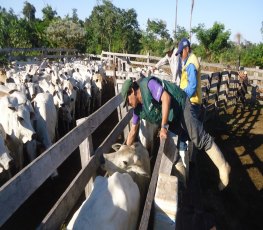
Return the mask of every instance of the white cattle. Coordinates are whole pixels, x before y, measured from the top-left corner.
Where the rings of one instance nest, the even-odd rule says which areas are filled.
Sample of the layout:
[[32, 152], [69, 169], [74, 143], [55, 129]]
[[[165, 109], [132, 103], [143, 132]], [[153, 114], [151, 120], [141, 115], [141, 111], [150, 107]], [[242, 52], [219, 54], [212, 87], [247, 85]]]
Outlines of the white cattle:
[[[0, 125], [0, 174], [4, 172], [5, 171], [9, 171], [9, 165], [12, 160], [13, 160], [11, 156], [10, 157], [10, 152], [6, 145], [5, 146], [4, 140], [6, 139], [6, 135], [4, 130], [1, 124]], [[11, 176], [10, 172], [9, 175]], [[7, 179], [9, 179], [8, 177]]]
[[10, 91], [11, 91], [7, 86], [3, 85], [0, 84], [0, 98], [4, 96], [9, 95]]
[[92, 101], [93, 99], [92, 105], [93, 111], [97, 110], [101, 106], [102, 102], [102, 92], [103, 82], [103, 78], [101, 74], [94, 74], [92, 77], [91, 86], [92, 92], [91, 90]]
[[74, 215], [67, 227], [67, 229], [110, 229], [114, 230], [129, 229], [137, 229], [138, 219], [140, 211], [140, 203], [146, 195], [147, 190], [150, 178], [150, 164], [149, 155], [146, 149], [138, 142], [130, 146], [122, 145], [118, 151], [108, 154], [103, 154], [105, 161], [103, 168], [107, 171], [110, 176], [109, 178], [98, 176], [95, 181], [93, 191], [89, 197], [81, 206]]
[[7, 76], [6, 75], [6, 71], [4, 69], [0, 69], [0, 83], [4, 83], [2, 84], [6, 83], [6, 80]]
[[55, 106], [54, 103], [52, 95], [49, 93], [38, 93], [32, 102], [35, 112], [35, 129], [37, 133], [37, 138], [43, 145], [46, 150], [49, 147], [54, 143], [56, 135], [57, 119], [57, 111]]
[[157, 137], [159, 125], [151, 123], [143, 119], [140, 122], [138, 137], [139, 140], [145, 148], [149, 151], [150, 155], [154, 154], [153, 153], [152, 151], [155, 149], [156, 137]]
[[[52, 95], [49, 93], [38, 93], [32, 102], [35, 110], [35, 128], [37, 135], [37, 140], [42, 144], [43, 150], [45, 150], [51, 146], [55, 141], [56, 136], [57, 120], [57, 111], [55, 106], [54, 103]], [[52, 174], [52, 178], [53, 177], [58, 175], [57, 170]]]
[[7, 136], [6, 140], [7, 146], [13, 159], [14, 159], [15, 165], [18, 170], [22, 169], [24, 161], [23, 152], [23, 145], [29, 141], [35, 136], [35, 132], [31, 124], [29, 107], [23, 103], [19, 104], [17, 97], [10, 95], [1, 98], [0, 103], [0, 108], [1, 114], [0, 119], [0, 123], [3, 127]]

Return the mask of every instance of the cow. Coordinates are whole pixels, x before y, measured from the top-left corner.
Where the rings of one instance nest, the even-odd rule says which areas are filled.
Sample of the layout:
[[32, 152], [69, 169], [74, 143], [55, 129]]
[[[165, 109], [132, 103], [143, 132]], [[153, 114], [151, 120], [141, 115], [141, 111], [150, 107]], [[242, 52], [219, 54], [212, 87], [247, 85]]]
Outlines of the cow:
[[138, 134], [138, 138], [139, 140], [142, 144], [148, 151], [151, 157], [154, 153], [153, 152], [156, 147], [156, 139], [158, 134], [159, 126], [158, 124], [154, 124], [149, 122], [144, 119], [143, 118], [140, 122], [139, 130]]
[[[42, 147], [41, 150], [45, 150], [51, 146], [55, 141], [56, 139], [57, 117], [57, 111], [55, 106], [54, 103], [52, 95], [49, 93], [38, 93], [32, 102], [35, 112], [35, 122], [34, 122], [37, 135], [37, 140], [41, 143]], [[56, 177], [58, 175], [57, 170], [52, 174], [52, 177]]]
[[91, 83], [91, 87], [92, 105], [92, 110], [93, 112], [97, 110], [97, 109], [101, 107], [102, 101], [102, 95], [103, 83], [103, 79], [102, 75], [98, 74], [94, 74], [92, 77]]
[[6, 83], [6, 78], [7, 78], [5, 69], [0, 69], [0, 83], [2, 84]]
[[14, 159], [10, 156], [10, 152], [9, 150], [5, 144], [4, 141], [6, 138], [6, 134], [4, 130], [2, 125], [0, 123], [0, 176], [0, 187], [3, 181], [4, 182], [11, 178], [10, 165], [10, 164], [13, 160]]
[[103, 154], [102, 160], [103, 164], [102, 167], [109, 174], [109, 178], [98, 176], [95, 180], [93, 189], [90, 195], [83, 203], [73, 216], [66, 229], [103, 229], [112, 229], [116, 230], [125, 228], [126, 229], [137, 229], [138, 219], [141, 209], [140, 205], [146, 196], [148, 186], [150, 179], [150, 161], [148, 152], [138, 141], [131, 146], [121, 145], [119, 149], [113, 153]]
[[7, 146], [10, 151], [10, 154], [14, 160], [15, 165], [17, 170], [22, 170], [24, 161], [23, 150], [23, 145], [29, 141], [35, 138], [35, 131], [32, 126], [30, 118], [30, 113], [28, 105], [23, 103], [19, 104], [18, 102], [18, 98], [11, 95], [8, 95], [1, 98], [0, 103], [0, 110], [1, 112], [0, 121], [6, 134], [6, 142]]
[[37, 133], [37, 140], [41, 142], [44, 148], [45, 149], [49, 148], [55, 141], [56, 136], [57, 118], [57, 111], [55, 106], [54, 103], [52, 95], [49, 93], [38, 93], [32, 102], [35, 112], [35, 129]]

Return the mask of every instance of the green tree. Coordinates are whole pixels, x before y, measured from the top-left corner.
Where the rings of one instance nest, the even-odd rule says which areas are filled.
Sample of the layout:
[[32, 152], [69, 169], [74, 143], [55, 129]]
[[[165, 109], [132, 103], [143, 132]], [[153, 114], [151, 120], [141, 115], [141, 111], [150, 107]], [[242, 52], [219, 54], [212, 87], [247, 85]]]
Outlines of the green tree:
[[42, 9], [43, 17], [43, 21], [52, 21], [54, 18], [55, 20], [55, 18], [57, 14], [57, 12], [55, 10], [54, 11], [50, 5], [48, 5]]
[[101, 5], [98, 5], [94, 7], [90, 17], [85, 21], [85, 27], [87, 31], [87, 52], [94, 53], [92, 52], [99, 53], [103, 50], [118, 52], [133, 52], [137, 46], [140, 34], [138, 26], [137, 18], [137, 14], [133, 9], [126, 11], [118, 8], [114, 6], [111, 2], [107, 0], [103, 0]]
[[162, 20], [152, 20], [148, 19], [147, 22], [147, 26], [146, 31], [148, 34], [151, 33], [157, 38], [164, 39], [168, 39], [170, 38], [170, 34], [168, 32], [167, 26], [165, 22]]
[[142, 35], [142, 37], [140, 41], [142, 44], [142, 48], [141, 53], [149, 53], [152, 55], [159, 56], [163, 56], [163, 52], [165, 41], [170, 38], [170, 35], [166, 27], [166, 23], [164, 21], [160, 20], [152, 20], [148, 19], [147, 21], [147, 25], [146, 30]]
[[25, 19], [21, 19], [19, 20], [13, 20], [9, 29], [9, 43], [10, 47], [17, 48], [31, 48], [32, 46], [32, 41], [29, 39], [32, 38], [31, 34], [31, 30], [30, 26]]
[[34, 6], [28, 2], [26, 0], [24, 3], [23, 11], [22, 11], [25, 18], [29, 21], [34, 21], [35, 19], [35, 14], [36, 10]]
[[261, 68], [263, 68], [263, 43], [261, 43], [257, 45], [255, 44], [251, 44], [243, 49], [243, 51], [241, 55], [241, 65], [244, 66], [253, 67], [258, 66]]
[[1, 8], [0, 6], [0, 46], [1, 48], [10, 47], [9, 41], [9, 28], [11, 27], [11, 23], [12, 21], [17, 19], [18, 18], [14, 15], [12, 9], [11, 12], [7, 12], [5, 8]]
[[176, 28], [176, 33], [174, 33], [174, 37], [177, 42], [178, 42], [183, 38], [189, 38], [190, 35], [189, 34], [185, 28], [178, 25]]
[[47, 38], [50, 43], [52, 47], [67, 48], [74, 48], [78, 49], [83, 52], [85, 49], [85, 30], [78, 23], [74, 23], [72, 20], [66, 19], [58, 19], [56, 20], [51, 22], [47, 29], [46, 30]]
[[72, 9], [72, 20], [74, 23], [78, 23], [79, 20], [77, 12], [77, 9], [73, 8], [75, 9]]
[[137, 19], [137, 14], [134, 9], [130, 9], [126, 11], [124, 10], [119, 11], [120, 15], [118, 19], [118, 25], [114, 34], [114, 37], [112, 45], [113, 51], [118, 52], [125, 52], [138, 53], [140, 49], [139, 38], [140, 40], [141, 34], [141, 33]]
[[211, 29], [205, 29], [203, 24], [199, 24], [196, 28], [193, 28], [193, 31], [196, 35], [196, 37], [200, 44], [200, 50], [203, 50], [198, 55], [202, 57], [202, 59], [209, 61], [219, 61], [220, 57], [220, 53], [229, 47], [228, 41], [230, 36], [230, 31], [225, 31], [225, 26], [222, 24], [215, 22]]

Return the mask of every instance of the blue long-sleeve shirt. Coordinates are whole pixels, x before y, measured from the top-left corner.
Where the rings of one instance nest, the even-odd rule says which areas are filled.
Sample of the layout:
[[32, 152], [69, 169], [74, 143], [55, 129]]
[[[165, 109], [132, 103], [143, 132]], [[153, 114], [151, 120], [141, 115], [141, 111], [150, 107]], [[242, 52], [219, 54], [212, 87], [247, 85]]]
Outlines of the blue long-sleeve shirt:
[[[196, 92], [197, 88], [197, 71], [194, 65], [195, 64], [189, 64], [186, 69], [188, 76], [188, 84], [186, 88], [184, 90], [190, 99]], [[184, 64], [185, 64], [187, 60], [186, 60]]]

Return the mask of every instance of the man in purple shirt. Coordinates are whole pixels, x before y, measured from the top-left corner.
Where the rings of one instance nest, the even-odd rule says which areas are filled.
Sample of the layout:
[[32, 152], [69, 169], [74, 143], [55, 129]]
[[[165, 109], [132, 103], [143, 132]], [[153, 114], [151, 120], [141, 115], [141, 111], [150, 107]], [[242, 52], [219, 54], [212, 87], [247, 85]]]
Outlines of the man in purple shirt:
[[[138, 132], [139, 124], [139, 119], [144, 119], [152, 123], [161, 125], [160, 134], [160, 138], [166, 138], [170, 136], [170, 132], [177, 134], [182, 127], [184, 131], [186, 131], [190, 139], [199, 150], [204, 149], [219, 171], [220, 182], [219, 189], [221, 190], [226, 187], [229, 181], [230, 166], [226, 161], [223, 155], [211, 136], [205, 131], [203, 125], [191, 111], [191, 103], [189, 97], [177, 86], [173, 83], [153, 77], [147, 77], [138, 82], [134, 82], [130, 79], [128, 79], [124, 82], [121, 93], [124, 100], [124, 106], [129, 105], [134, 109], [134, 113], [132, 121], [133, 123], [130, 131], [128, 135], [126, 143], [130, 145], [134, 142]], [[176, 149], [174, 151], [176, 154]]]

